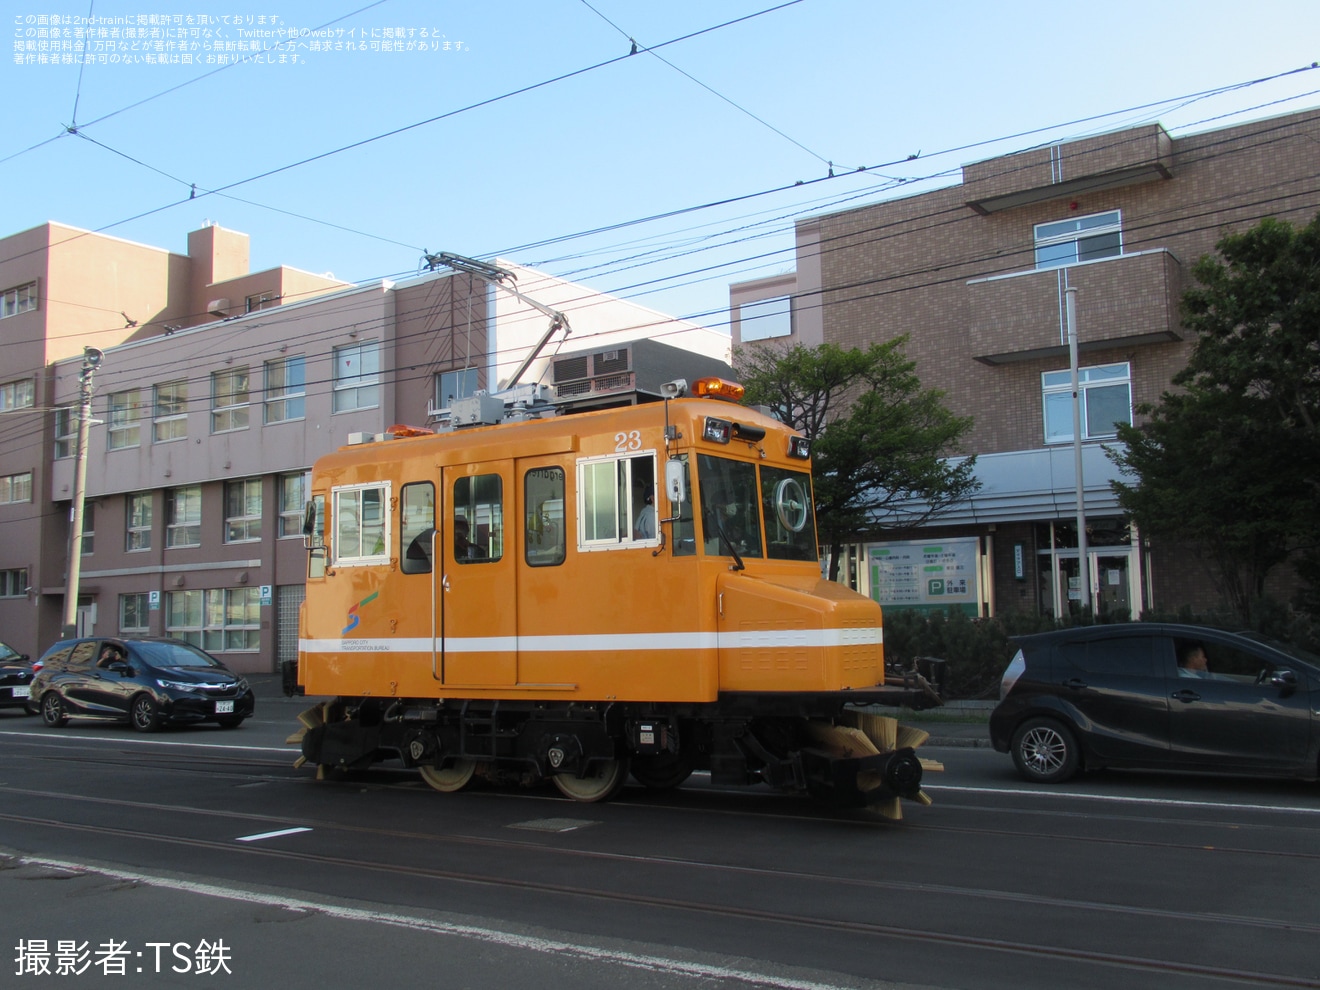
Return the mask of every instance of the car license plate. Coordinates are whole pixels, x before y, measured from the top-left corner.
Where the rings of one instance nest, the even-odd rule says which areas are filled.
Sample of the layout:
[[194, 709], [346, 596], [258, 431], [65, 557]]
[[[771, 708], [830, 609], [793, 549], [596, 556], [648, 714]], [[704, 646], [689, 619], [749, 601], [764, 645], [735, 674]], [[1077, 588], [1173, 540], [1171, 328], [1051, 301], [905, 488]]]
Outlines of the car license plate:
[[11, 689], [13, 698], [26, 698], [30, 697], [30, 687], [25, 685], [23, 686], [15, 686]]
[[234, 701], [216, 701], [216, 714], [229, 714], [234, 712]]

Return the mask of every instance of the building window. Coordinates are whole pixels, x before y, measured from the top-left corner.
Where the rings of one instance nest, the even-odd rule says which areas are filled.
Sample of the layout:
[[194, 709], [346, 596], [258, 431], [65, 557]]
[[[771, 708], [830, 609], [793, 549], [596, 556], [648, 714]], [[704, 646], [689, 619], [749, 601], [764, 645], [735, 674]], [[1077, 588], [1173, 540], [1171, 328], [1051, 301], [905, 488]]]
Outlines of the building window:
[[0, 412], [8, 412], [20, 409], [33, 407], [35, 395], [34, 383], [31, 379], [11, 382], [0, 385]]
[[166, 511], [166, 547], [171, 548], [201, 546], [201, 488], [198, 484], [168, 490], [165, 497]]
[[[1117, 435], [1116, 423], [1132, 424], [1130, 365], [1125, 363], [1079, 369], [1079, 389], [1083, 440], [1111, 438]], [[1042, 382], [1046, 443], [1073, 442], [1073, 410], [1070, 370], [1043, 373]]]
[[0, 571], [0, 598], [17, 598], [26, 596], [28, 587], [27, 568], [19, 568]]
[[585, 459], [578, 462], [578, 543], [581, 550], [610, 549], [639, 545], [653, 546], [658, 542], [654, 503], [655, 455], [653, 451], [643, 451], [638, 456]]
[[0, 504], [24, 503], [32, 501], [32, 471], [0, 477]]
[[739, 305], [739, 337], [741, 341], [746, 342], [789, 336], [792, 332], [792, 314], [791, 297], [783, 296]]
[[139, 390], [134, 389], [111, 394], [109, 398], [107, 444], [107, 450], [114, 450], [140, 446], [140, 436], [141, 402]]
[[237, 481], [227, 482], [225, 486], [225, 525], [224, 542], [229, 543], [249, 542], [261, 540], [261, 528], [262, 483], [260, 477]]
[[1122, 254], [1120, 210], [1037, 225], [1034, 229], [1036, 268], [1056, 267], [1116, 256]]
[[388, 562], [389, 556], [387, 513], [390, 496], [390, 486], [385, 484], [352, 486], [334, 490], [334, 542], [332, 547], [337, 565], [352, 565]]
[[0, 318], [11, 317], [25, 312], [37, 310], [37, 283], [33, 281], [7, 290], [0, 294]]
[[302, 419], [305, 414], [305, 367], [303, 355], [265, 363], [264, 422], [269, 424]]
[[259, 588], [239, 588], [171, 592], [167, 595], [166, 634], [213, 652], [256, 652], [260, 646], [260, 595]]
[[151, 493], [137, 493], [128, 495], [126, 502], [126, 551], [150, 550], [152, 541], [153, 498]]
[[94, 551], [95, 517], [95, 502], [85, 501], [83, 510], [82, 527], [81, 554], [84, 556], [91, 555]]
[[77, 410], [72, 407], [64, 407], [55, 410], [55, 434], [54, 455], [56, 459], [64, 459], [74, 456], [76, 452], [77, 435], [78, 425]]
[[184, 439], [187, 435], [187, 381], [179, 381], [155, 386], [154, 393], [154, 440], [158, 443]]
[[268, 291], [246, 297], [246, 312], [252, 312], [270, 307], [276, 305], [282, 296], [278, 293], [273, 291]]
[[435, 406], [443, 410], [449, 408], [454, 400], [472, 396], [478, 388], [477, 369], [462, 369], [438, 374], [435, 377]]
[[310, 483], [310, 473], [304, 472], [293, 474], [284, 474], [279, 477], [280, 512], [278, 526], [278, 538], [301, 537], [306, 503], [309, 497]]
[[249, 369], [245, 367], [213, 373], [211, 377], [212, 389], [212, 410], [211, 433], [219, 433], [248, 428], [249, 418]]
[[150, 597], [149, 593], [135, 593], [119, 595], [119, 629], [121, 633], [147, 633], [149, 629], [149, 619]]
[[338, 412], [377, 406], [379, 402], [379, 345], [375, 341], [334, 348], [334, 388], [333, 411]]

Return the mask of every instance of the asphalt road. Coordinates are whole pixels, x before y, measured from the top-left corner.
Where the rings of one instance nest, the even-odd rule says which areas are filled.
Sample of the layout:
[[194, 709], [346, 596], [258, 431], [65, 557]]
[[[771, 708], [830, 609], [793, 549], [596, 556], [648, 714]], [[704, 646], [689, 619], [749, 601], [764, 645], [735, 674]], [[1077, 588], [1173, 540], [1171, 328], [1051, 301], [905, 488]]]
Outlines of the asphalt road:
[[1020, 783], [1006, 757], [983, 748], [928, 746], [921, 752], [947, 768], [926, 778], [932, 807], [909, 806], [899, 824], [858, 812], [838, 813], [763, 789], [717, 789], [698, 776], [675, 792], [657, 795], [632, 785], [607, 805], [575, 805], [550, 788], [433, 793], [412, 773], [386, 769], [318, 782], [283, 743], [302, 701], [262, 698], [257, 717], [233, 732], [203, 726], [140, 736], [125, 727], [77, 721], [58, 731], [15, 713], [0, 713], [0, 849], [0, 925], [17, 987], [113, 979], [121, 985], [199, 985], [198, 974], [234, 987], [416, 984], [440, 987], [864, 987], [906, 985], [969, 988], [1319, 986], [1320, 786], [1307, 784], [1110, 773], [1047, 789]]

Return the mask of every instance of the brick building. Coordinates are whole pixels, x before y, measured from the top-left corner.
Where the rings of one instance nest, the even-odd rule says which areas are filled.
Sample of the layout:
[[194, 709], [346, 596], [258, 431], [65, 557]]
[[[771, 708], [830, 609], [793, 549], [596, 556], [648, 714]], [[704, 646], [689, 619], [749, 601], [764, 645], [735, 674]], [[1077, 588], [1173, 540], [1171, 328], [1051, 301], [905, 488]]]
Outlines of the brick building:
[[[105, 353], [94, 375], [77, 626], [88, 634], [171, 634], [198, 642], [240, 672], [267, 672], [296, 651], [297, 614], [308, 564], [300, 532], [311, 464], [355, 433], [383, 433], [395, 422], [422, 425], [451, 399], [501, 384], [548, 328], [543, 313], [469, 275], [445, 271], [359, 286], [287, 268], [248, 272], [248, 236], [211, 225], [189, 235], [187, 256], [52, 223], [0, 240], [0, 345], [5, 356], [0, 396], [0, 638], [23, 652], [37, 654], [59, 637], [63, 622], [83, 350], [88, 345]], [[570, 316], [572, 332], [566, 343], [559, 335], [523, 380], [536, 380], [555, 349], [599, 348], [605, 354], [636, 338], [659, 338], [669, 345], [728, 362], [729, 336], [515, 265], [519, 292]]]
[[[796, 229], [796, 273], [733, 285], [730, 294], [735, 346], [748, 339], [859, 346], [905, 334], [924, 386], [943, 390], [950, 410], [976, 420], [964, 452], [976, 454], [980, 493], [905, 540], [852, 548], [853, 581], [884, 602], [921, 607], [954, 603], [974, 615], [1017, 610], [1059, 615], [1077, 606], [1086, 579], [1097, 607], [1109, 612], [1219, 604], [1207, 572], [1192, 555], [1148, 541], [1123, 518], [1109, 484], [1117, 472], [1103, 450], [1113, 442], [1115, 421], [1132, 422], [1136, 406], [1157, 400], [1193, 346], [1180, 324], [1179, 305], [1194, 263], [1226, 233], [1245, 230], [1267, 215], [1304, 225], [1320, 210], [1320, 111], [1313, 110], [1174, 139], [1155, 123], [966, 165], [959, 185], [800, 221]], [[1079, 568], [1066, 291], [1075, 289], [1088, 562], [1084, 579]]]

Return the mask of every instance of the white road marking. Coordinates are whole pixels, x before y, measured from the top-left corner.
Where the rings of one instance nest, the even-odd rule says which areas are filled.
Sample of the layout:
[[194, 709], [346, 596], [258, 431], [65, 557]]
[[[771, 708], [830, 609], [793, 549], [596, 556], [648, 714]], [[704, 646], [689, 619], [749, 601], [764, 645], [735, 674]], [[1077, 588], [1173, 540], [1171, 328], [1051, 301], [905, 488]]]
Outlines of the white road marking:
[[1248, 804], [1225, 801], [1210, 801], [1126, 796], [1122, 795], [1094, 794], [1055, 790], [1036, 790], [1020, 788], [995, 788], [953, 785], [931, 785], [924, 782], [922, 789], [933, 795], [944, 792], [1041, 798], [1061, 798], [1119, 804], [1152, 805], [1157, 807], [1230, 809], [1234, 810], [1276, 812], [1315, 815], [1320, 815], [1320, 807]]
[[505, 948], [559, 956], [571, 956], [590, 962], [620, 965], [628, 968], [688, 977], [699, 980], [734, 981], [775, 990], [843, 990], [836, 985], [635, 953], [502, 931], [491, 928], [443, 922], [400, 914], [351, 908], [221, 886], [161, 877], [117, 869], [46, 858], [22, 857], [20, 862], [44, 867], [98, 875], [170, 890], [277, 908], [323, 915], [336, 919], [382, 924], [423, 933], [446, 935], [501, 946]]
[[243, 837], [239, 837], [234, 841], [243, 842], [251, 842], [260, 841], [266, 839], [313, 831], [308, 827], [291, 827], [285, 829], [249, 835]]
[[39, 741], [43, 743], [76, 743], [91, 742], [160, 747], [236, 750], [254, 752], [279, 753], [285, 755], [295, 755], [298, 751], [296, 747], [269, 747], [200, 742], [179, 742], [154, 739], [137, 738], [127, 735], [104, 736], [80, 733], [63, 735], [25, 732], [0, 731], [0, 736], [20, 737], [34, 742]]

